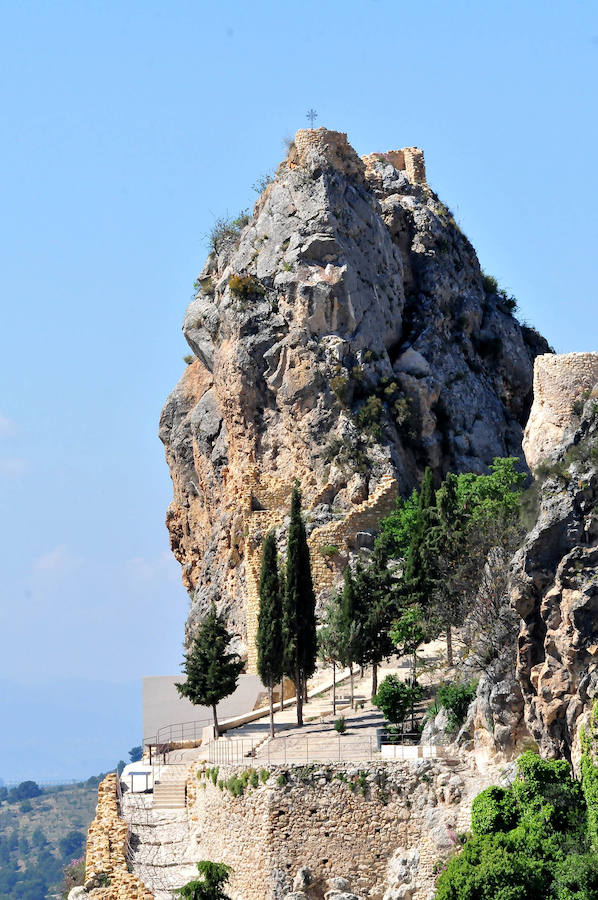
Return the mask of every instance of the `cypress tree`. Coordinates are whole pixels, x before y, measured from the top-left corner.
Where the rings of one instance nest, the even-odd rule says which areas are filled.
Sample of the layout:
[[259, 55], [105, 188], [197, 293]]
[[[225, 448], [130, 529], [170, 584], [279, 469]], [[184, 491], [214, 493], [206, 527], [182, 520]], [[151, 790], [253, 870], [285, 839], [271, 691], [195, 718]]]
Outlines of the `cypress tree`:
[[303, 693], [306, 682], [315, 670], [317, 650], [317, 641], [315, 607], [315, 596], [311, 573], [309, 550], [305, 528], [301, 512], [301, 496], [299, 488], [296, 484], [293, 489], [291, 500], [290, 522], [288, 532], [285, 589], [283, 612], [284, 671], [295, 681], [297, 708], [297, 723], [300, 727], [303, 723]]
[[275, 532], [270, 531], [263, 542], [259, 591], [260, 602], [256, 643], [257, 647], [257, 669], [261, 679], [268, 689], [270, 712], [270, 735], [274, 737], [273, 696], [274, 684], [281, 679], [283, 662], [282, 627], [282, 602], [279, 576]]
[[182, 668], [187, 677], [185, 682], [175, 684], [180, 695], [187, 698], [195, 705], [211, 706], [213, 714], [215, 739], [220, 736], [216, 707], [218, 702], [233, 693], [236, 688], [239, 675], [244, 670], [244, 664], [238, 653], [227, 650], [232, 638], [225, 625], [223, 618], [218, 615], [214, 603], [198, 631], [189, 653], [185, 654]]

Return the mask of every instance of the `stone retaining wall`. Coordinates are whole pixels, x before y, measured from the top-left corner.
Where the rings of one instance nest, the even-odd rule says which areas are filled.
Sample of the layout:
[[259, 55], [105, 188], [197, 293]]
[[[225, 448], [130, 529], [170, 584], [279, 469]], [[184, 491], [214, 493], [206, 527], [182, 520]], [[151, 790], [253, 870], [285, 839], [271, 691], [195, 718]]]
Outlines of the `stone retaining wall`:
[[405, 866], [395, 865], [394, 883], [403, 878], [401, 898], [423, 900], [434, 890], [434, 864], [454, 850], [459, 832], [469, 829], [471, 803], [476, 794], [494, 780], [492, 774], [481, 775], [457, 761], [421, 760], [413, 762], [361, 763], [292, 767], [270, 766], [267, 784], [247, 788], [241, 797], [233, 796], [226, 787], [219, 789], [218, 784], [243, 770], [220, 767], [216, 786], [205, 775], [189, 779], [188, 796], [191, 836], [195, 858], [225, 862], [234, 868], [229, 890], [233, 900], [278, 900], [291, 890], [297, 871], [306, 866], [313, 880], [306, 892], [309, 898], [322, 898], [331, 877], [349, 878], [353, 891], [381, 900], [387, 885], [387, 872], [393, 861], [411, 855], [410, 875], [404, 875]]

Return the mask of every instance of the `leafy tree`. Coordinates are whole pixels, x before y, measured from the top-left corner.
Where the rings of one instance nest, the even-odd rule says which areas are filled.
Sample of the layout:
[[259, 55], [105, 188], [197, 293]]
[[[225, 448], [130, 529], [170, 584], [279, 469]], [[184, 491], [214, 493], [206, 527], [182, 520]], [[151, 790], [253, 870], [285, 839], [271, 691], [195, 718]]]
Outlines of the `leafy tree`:
[[270, 736], [274, 736], [273, 690], [275, 683], [281, 679], [283, 672], [282, 611], [282, 601], [278, 569], [277, 551], [275, 534], [272, 530], [265, 538], [262, 553], [259, 592], [260, 602], [256, 643], [257, 647], [257, 669], [261, 679], [268, 689], [270, 712]]
[[400, 496], [397, 500], [395, 509], [381, 523], [381, 534], [375, 543], [382, 544], [385, 550], [390, 557], [404, 558], [407, 553], [418, 518], [418, 491], [414, 489], [410, 496], [405, 499]]
[[76, 857], [80, 856], [84, 848], [85, 842], [85, 835], [77, 830], [73, 829], [60, 839], [58, 845], [62, 858], [71, 860]]
[[185, 682], [175, 684], [180, 695], [187, 698], [195, 705], [208, 706], [212, 708], [214, 724], [214, 734], [217, 739], [220, 734], [217, 715], [217, 703], [234, 692], [240, 674], [243, 670], [244, 664], [238, 653], [227, 650], [233, 637], [227, 630], [223, 619], [218, 615], [214, 603], [194, 639], [190, 652], [185, 655], [182, 667], [187, 677]]
[[134, 763], [142, 760], [143, 756], [143, 747], [140, 745], [132, 747], [129, 751], [130, 762]]
[[315, 670], [317, 651], [317, 641], [314, 592], [311, 571], [309, 550], [305, 528], [301, 512], [301, 496], [299, 488], [295, 485], [292, 492], [290, 518], [287, 542], [285, 593], [283, 607], [283, 618], [284, 670], [295, 682], [297, 706], [297, 726], [303, 726], [303, 711], [304, 693], [308, 679]]
[[202, 879], [191, 881], [175, 892], [183, 900], [229, 900], [228, 896], [223, 891], [223, 887], [228, 881], [232, 872], [232, 868], [224, 863], [217, 863], [209, 861], [198, 861], [197, 867]]
[[417, 683], [409, 684], [402, 680], [395, 674], [389, 674], [382, 681], [376, 694], [373, 699], [373, 704], [380, 709], [386, 718], [393, 724], [402, 724], [415, 704], [423, 697], [423, 690]]
[[412, 669], [411, 678], [415, 683], [417, 675], [417, 649], [430, 638], [427, 630], [421, 607], [417, 604], [405, 608], [393, 623], [390, 630], [390, 638], [395, 643], [398, 656], [412, 656]]
[[341, 599], [338, 594], [334, 594], [329, 601], [323, 611], [322, 624], [318, 632], [318, 656], [324, 664], [331, 665], [333, 673], [333, 715], [336, 715], [336, 668], [338, 664], [343, 665], [346, 658], [346, 645], [343, 627], [344, 623]]

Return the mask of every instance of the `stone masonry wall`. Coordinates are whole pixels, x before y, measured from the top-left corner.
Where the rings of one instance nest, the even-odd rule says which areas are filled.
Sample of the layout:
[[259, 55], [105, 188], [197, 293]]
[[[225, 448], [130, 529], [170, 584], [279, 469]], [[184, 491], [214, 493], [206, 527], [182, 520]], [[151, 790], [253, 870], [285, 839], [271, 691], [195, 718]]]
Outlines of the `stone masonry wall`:
[[[244, 493], [240, 499], [240, 510], [245, 509], [246, 532], [245, 551], [247, 595], [246, 613], [248, 656], [247, 671], [256, 672], [257, 654], [255, 642], [259, 607], [259, 585], [262, 543], [268, 531], [281, 525], [288, 512], [290, 497], [290, 487], [286, 484], [271, 484], [263, 488], [256, 471], [248, 477]], [[346, 548], [347, 542], [359, 532], [376, 529], [380, 519], [392, 512], [399, 488], [398, 483], [393, 476], [384, 475], [370, 497], [350, 510], [346, 516], [314, 529], [308, 539], [310, 551], [312, 572], [316, 592], [332, 586], [339, 573], [334, 561], [335, 557], [327, 557], [320, 552], [327, 547], [337, 547], [340, 555]], [[268, 509], [252, 510], [252, 503], [257, 502]]]
[[558, 449], [566, 430], [571, 424], [573, 403], [587, 392], [589, 393], [598, 381], [598, 353], [578, 352], [565, 354], [545, 354], [536, 358], [534, 366], [534, 397], [533, 404], [523, 438], [523, 448], [528, 464], [532, 470], [536, 469], [540, 462]]
[[89, 828], [88, 834], [85, 867], [85, 892], [94, 900], [152, 900], [153, 894], [136, 875], [128, 871], [126, 847], [129, 825], [119, 815], [116, 788], [116, 773], [111, 773], [99, 784], [96, 816]]
[[[494, 781], [491, 774], [481, 775], [456, 760], [420, 760], [415, 762], [361, 763], [270, 768], [267, 782], [236, 797], [217, 784], [242, 770], [219, 768], [216, 786], [205, 775], [190, 779], [188, 793], [191, 839], [197, 858], [225, 862], [234, 868], [229, 890], [233, 900], [278, 900], [291, 890], [297, 870], [307, 866], [313, 880], [306, 894], [314, 900], [322, 898], [331, 877], [349, 878], [352, 890], [380, 900], [388, 884], [397, 883], [396, 877], [386, 881], [390, 862], [411, 854], [417, 861], [400, 895], [405, 900], [425, 900], [434, 892], [434, 864], [454, 850], [458, 832], [469, 829], [471, 805], [474, 795]], [[280, 773], [285, 773], [288, 783], [278, 784]]]

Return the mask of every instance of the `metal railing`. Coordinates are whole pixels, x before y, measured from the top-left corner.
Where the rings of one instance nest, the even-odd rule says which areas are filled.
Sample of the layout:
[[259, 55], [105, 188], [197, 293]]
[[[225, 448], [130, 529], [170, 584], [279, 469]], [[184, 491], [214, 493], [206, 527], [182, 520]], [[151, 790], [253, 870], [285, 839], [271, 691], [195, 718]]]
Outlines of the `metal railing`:
[[329, 763], [341, 761], [362, 761], [380, 758], [379, 737], [375, 734], [362, 736], [342, 735], [335, 736], [331, 734], [324, 737], [316, 736], [297, 737], [280, 735], [268, 740], [256, 747], [255, 742], [249, 739], [218, 740], [210, 743], [206, 749], [210, 764], [251, 767], [270, 765], [303, 765], [311, 763]]
[[202, 739], [203, 732], [203, 728], [211, 724], [213, 720], [209, 717], [201, 720], [194, 720], [186, 722], [168, 724], [160, 727], [157, 732], [155, 738], [151, 743], [153, 745], [169, 744], [186, 741], [197, 741]]

